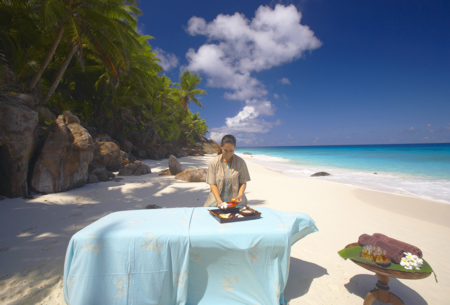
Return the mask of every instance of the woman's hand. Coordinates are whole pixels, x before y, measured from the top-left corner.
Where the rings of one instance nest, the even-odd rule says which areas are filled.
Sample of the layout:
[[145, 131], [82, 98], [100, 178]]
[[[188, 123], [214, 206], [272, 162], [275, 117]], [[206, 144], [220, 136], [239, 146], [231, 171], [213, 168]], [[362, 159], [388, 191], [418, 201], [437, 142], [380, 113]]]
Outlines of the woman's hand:
[[233, 199], [235, 199], [235, 203], [238, 204], [242, 202], [242, 195], [238, 195], [238, 196]]
[[222, 200], [218, 200], [216, 206], [219, 207], [221, 206], [219, 205], [223, 203], [223, 201]]

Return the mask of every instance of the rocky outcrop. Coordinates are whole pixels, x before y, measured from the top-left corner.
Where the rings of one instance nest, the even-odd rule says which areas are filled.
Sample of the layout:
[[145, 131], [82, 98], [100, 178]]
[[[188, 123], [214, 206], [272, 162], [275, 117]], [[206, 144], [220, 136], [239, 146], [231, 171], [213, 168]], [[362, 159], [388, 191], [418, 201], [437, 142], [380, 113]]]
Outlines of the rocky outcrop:
[[95, 143], [94, 156], [93, 160], [99, 164], [105, 166], [108, 170], [113, 171], [118, 171], [122, 164], [122, 157], [121, 152], [118, 146], [113, 142], [100, 142]]
[[29, 163], [35, 149], [37, 142], [38, 113], [25, 106], [20, 103], [12, 101], [8, 101], [0, 96], [0, 190], [0, 194], [11, 198], [29, 195], [28, 194], [27, 178]]
[[205, 154], [217, 154], [220, 150], [220, 146], [213, 140], [202, 137], [198, 139], [197, 140], [195, 144], [194, 144], [187, 139], [185, 138], [181, 138], [177, 141], [183, 148], [186, 152], [188, 156], [202, 156]]
[[207, 169], [188, 169], [176, 175], [174, 179], [179, 180], [190, 182], [206, 182]]
[[120, 176], [136, 176], [145, 175], [143, 174], [151, 173], [151, 170], [149, 166], [144, 163], [140, 161], [134, 161], [134, 162], [121, 169], [118, 174]]
[[169, 170], [172, 175], [176, 175], [184, 171], [184, 169], [180, 162], [179, 162], [175, 156], [171, 155], [170, 156], [168, 162]]
[[331, 176], [331, 174], [324, 172], [318, 172], [312, 175], [311, 176], [311, 177], [326, 176]]
[[31, 184], [32, 189], [39, 192], [51, 193], [60, 192], [82, 186], [86, 183], [88, 176], [88, 166], [93, 158], [93, 141], [87, 130], [81, 126], [78, 118], [69, 111], [65, 111], [62, 115], [58, 116], [55, 122], [48, 127], [48, 134], [32, 171]]

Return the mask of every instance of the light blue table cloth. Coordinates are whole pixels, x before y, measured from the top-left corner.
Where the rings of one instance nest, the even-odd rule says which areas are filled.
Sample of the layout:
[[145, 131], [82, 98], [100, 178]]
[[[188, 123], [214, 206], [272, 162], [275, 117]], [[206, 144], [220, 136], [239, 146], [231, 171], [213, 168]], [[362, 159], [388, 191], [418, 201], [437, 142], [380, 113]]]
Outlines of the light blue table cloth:
[[283, 296], [288, 276], [291, 245], [305, 236], [318, 230], [314, 222], [307, 214], [291, 212], [282, 212], [262, 207], [255, 208], [263, 214], [261, 219], [225, 224], [221, 224], [209, 215], [208, 208], [192, 208], [160, 209], [116, 212], [102, 218], [84, 228], [72, 236], [66, 254], [63, 287], [65, 302], [70, 305], [93, 304], [241, 304], [287, 304]]

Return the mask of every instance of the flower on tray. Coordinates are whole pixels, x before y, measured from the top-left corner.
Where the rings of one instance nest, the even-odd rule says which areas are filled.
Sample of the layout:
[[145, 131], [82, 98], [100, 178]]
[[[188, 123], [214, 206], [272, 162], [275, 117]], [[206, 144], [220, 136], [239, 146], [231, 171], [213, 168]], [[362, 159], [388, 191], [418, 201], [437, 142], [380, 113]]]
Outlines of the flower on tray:
[[409, 252], [404, 252], [405, 256], [401, 259], [400, 265], [404, 267], [404, 268], [408, 270], [412, 270], [413, 268], [419, 271], [423, 264], [423, 260], [418, 257], [417, 255], [413, 255]]

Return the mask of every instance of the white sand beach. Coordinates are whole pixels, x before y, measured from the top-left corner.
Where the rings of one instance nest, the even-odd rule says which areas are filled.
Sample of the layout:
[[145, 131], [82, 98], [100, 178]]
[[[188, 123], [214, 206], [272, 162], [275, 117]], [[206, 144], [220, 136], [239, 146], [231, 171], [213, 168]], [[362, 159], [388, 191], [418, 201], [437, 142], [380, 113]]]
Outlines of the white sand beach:
[[[445, 257], [450, 251], [450, 205], [436, 201], [374, 191], [312, 178], [287, 177], [281, 173], [251, 163], [250, 158], [246, 158], [251, 178], [246, 191], [250, 206], [257, 208], [263, 206], [282, 211], [292, 211], [306, 213], [315, 221], [319, 231], [300, 240], [292, 248], [289, 278], [284, 297], [292, 304], [361, 304], [368, 291], [374, 288], [376, 281], [374, 274], [339, 256], [337, 252], [350, 243], [356, 242], [360, 234], [379, 232], [418, 246], [424, 252], [424, 257], [436, 271], [439, 283], [435, 283], [434, 275], [422, 280], [390, 280], [391, 291], [409, 305], [450, 304], [450, 260]], [[209, 191], [207, 183], [191, 183], [174, 180], [172, 176], [158, 176], [159, 171], [167, 167], [167, 159], [161, 161], [143, 160], [152, 168], [152, 174], [136, 177], [124, 177], [119, 183], [114, 181], [88, 185], [62, 193], [37, 196], [33, 199], [7, 199], [0, 201], [0, 304], [65, 304], [62, 292], [63, 263], [67, 246], [72, 235], [87, 225], [112, 212], [124, 210], [142, 209], [150, 203], [166, 208], [203, 206]], [[201, 157], [187, 157], [178, 159], [185, 168], [206, 167], [212, 155]]]

